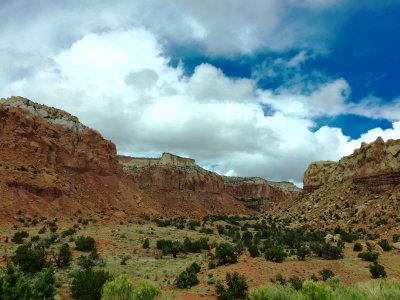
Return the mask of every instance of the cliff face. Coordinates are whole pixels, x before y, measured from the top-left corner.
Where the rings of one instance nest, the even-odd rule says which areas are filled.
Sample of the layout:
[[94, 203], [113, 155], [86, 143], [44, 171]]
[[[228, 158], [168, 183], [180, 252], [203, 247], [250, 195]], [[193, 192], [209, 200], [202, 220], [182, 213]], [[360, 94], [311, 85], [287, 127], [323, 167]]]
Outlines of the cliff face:
[[41, 105], [20, 97], [0, 99], [0, 222], [5, 219], [14, 220], [16, 211], [23, 210], [25, 215], [70, 216], [79, 210], [89, 215], [103, 210], [110, 213], [121, 211], [119, 215], [134, 216], [144, 214], [156, 216], [181, 216], [202, 217], [208, 214], [249, 214], [254, 213], [230, 195], [224, 192], [224, 182], [217, 174], [203, 170], [196, 166], [194, 160], [182, 158], [166, 153], [159, 159], [156, 166], [134, 169], [139, 172], [128, 172], [124, 169], [131, 158], [118, 158], [115, 145], [111, 142], [103, 139], [99, 133], [81, 124], [77, 118], [61, 110]]
[[309, 166], [304, 175], [304, 192], [310, 192], [329, 182], [342, 182], [347, 180], [351, 180], [357, 184], [364, 184], [378, 191], [400, 183], [400, 140], [389, 140], [385, 143], [382, 138], [378, 138], [375, 142], [368, 144], [363, 143], [359, 149], [356, 149], [352, 155], [344, 157], [337, 162], [315, 162]]
[[148, 168], [132, 173], [134, 180], [139, 183], [139, 187], [146, 188], [152, 186], [164, 191], [179, 190], [188, 190], [192, 191], [224, 194], [224, 183], [222, 178], [215, 173], [204, 170], [192, 169], [184, 169], [162, 165]]
[[344, 157], [337, 162], [325, 161], [312, 163], [306, 171], [304, 177], [304, 192], [302, 198], [289, 205], [285, 211], [285, 216], [304, 224], [317, 228], [340, 226], [344, 228], [349, 227], [356, 229], [368, 226], [368, 230], [373, 230], [379, 233], [386, 232], [392, 228], [397, 228], [398, 224], [393, 216], [399, 215], [400, 211], [400, 140], [390, 140], [386, 142], [379, 138], [371, 144], [364, 144], [351, 155]]

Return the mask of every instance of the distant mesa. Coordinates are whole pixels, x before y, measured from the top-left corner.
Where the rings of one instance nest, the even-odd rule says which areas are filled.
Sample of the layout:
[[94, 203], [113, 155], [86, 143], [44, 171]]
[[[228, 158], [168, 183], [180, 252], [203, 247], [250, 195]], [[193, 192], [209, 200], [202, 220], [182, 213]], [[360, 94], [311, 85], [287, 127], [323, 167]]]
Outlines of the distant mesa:
[[131, 170], [144, 168], [154, 166], [160, 166], [165, 165], [165, 166], [188, 167], [196, 167], [196, 163], [194, 159], [181, 157], [170, 153], [164, 152], [160, 158], [131, 157], [125, 156], [119, 156], [119, 160], [125, 170]]

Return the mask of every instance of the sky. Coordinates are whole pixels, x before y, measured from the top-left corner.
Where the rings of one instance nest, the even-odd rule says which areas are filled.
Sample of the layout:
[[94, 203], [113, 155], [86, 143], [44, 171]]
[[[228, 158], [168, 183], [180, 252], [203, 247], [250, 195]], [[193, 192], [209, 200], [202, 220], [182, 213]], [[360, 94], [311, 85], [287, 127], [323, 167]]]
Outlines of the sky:
[[115, 143], [119, 154], [156, 157], [166, 152], [194, 158], [199, 165], [222, 174], [236, 176], [259, 176], [270, 180], [291, 181], [301, 185], [304, 171], [311, 162], [318, 160], [337, 160], [352, 153], [363, 142], [372, 142], [379, 136], [385, 139], [400, 138], [400, 21], [400, 0], [258, 0], [246, 1], [236, 0], [200, 1], [178, 0], [122, 0], [118, 1], [74, 0], [0, 0], [0, 97], [22, 96], [43, 104], [63, 109], [79, 117], [81, 122], [97, 130]]

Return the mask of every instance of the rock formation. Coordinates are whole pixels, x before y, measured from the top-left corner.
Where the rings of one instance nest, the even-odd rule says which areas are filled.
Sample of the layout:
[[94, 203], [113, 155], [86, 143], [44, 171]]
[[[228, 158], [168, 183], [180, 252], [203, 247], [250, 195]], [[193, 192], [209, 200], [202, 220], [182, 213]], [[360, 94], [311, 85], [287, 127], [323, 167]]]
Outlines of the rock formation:
[[384, 190], [400, 183], [400, 140], [389, 140], [385, 143], [380, 136], [376, 141], [370, 144], [363, 143], [360, 148], [355, 150], [353, 154], [342, 158], [338, 162], [326, 161], [313, 163], [309, 166], [304, 175], [304, 193], [312, 192], [312, 191], [329, 182], [343, 182], [347, 180], [351, 180], [356, 184], [363, 184], [374, 189], [375, 191]]
[[128, 170], [134, 170], [154, 166], [159, 166], [163, 165], [179, 167], [196, 167], [195, 159], [187, 158], [180, 157], [169, 153], [163, 153], [161, 158], [140, 158], [136, 157], [120, 156], [119, 160], [124, 169]]
[[144, 165], [139, 159], [117, 156], [115, 144], [104, 139], [99, 133], [81, 124], [77, 118], [61, 110], [41, 105], [19, 96], [0, 100], [0, 179], [0, 221], [4, 220], [13, 221], [17, 211], [22, 210], [26, 216], [69, 216], [80, 211], [86, 214], [97, 214], [100, 210], [115, 216], [136, 216], [144, 214], [155, 216], [179, 216], [202, 217], [208, 214], [250, 214], [255, 213], [225, 191], [223, 179], [219, 175], [199, 168], [192, 159], [181, 158], [165, 152], [161, 158], [153, 160], [149, 159]]
[[400, 140], [389, 140], [385, 142], [379, 138], [371, 144], [363, 143], [360, 148], [355, 150], [352, 155], [344, 157], [337, 162], [329, 161], [323, 161], [310, 164], [304, 175], [304, 192], [302, 197], [287, 206], [281, 211], [272, 211], [298, 221], [298, 223], [315, 228], [329, 227], [334, 228], [338, 226], [387, 234], [399, 226], [397, 217], [400, 213]]

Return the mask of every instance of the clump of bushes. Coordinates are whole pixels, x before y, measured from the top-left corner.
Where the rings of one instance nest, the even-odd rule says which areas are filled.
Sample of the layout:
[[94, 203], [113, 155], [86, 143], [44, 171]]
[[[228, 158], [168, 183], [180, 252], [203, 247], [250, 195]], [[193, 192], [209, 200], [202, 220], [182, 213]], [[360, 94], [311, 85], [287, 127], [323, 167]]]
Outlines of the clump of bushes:
[[248, 286], [247, 281], [244, 275], [239, 275], [236, 271], [232, 274], [228, 272], [226, 275], [226, 286], [220, 282], [217, 282], [215, 289], [217, 297], [217, 299], [221, 299], [225, 300], [232, 299], [247, 299], [248, 290]]
[[321, 276], [323, 281], [327, 281], [328, 279], [333, 277], [335, 276], [332, 270], [328, 268], [326, 268], [324, 269], [319, 272]]
[[31, 245], [22, 245], [17, 248], [14, 261], [20, 268], [24, 273], [35, 273], [41, 271], [47, 264], [44, 251], [41, 249], [34, 249], [29, 246]]
[[72, 252], [70, 248], [69, 244], [65, 243], [60, 247], [56, 261], [56, 265], [60, 268], [64, 268], [69, 266], [72, 259]]
[[92, 237], [88, 236], [80, 236], [75, 240], [76, 250], [87, 252], [92, 251], [95, 247], [95, 241]]
[[54, 299], [56, 292], [56, 286], [54, 274], [54, 270], [51, 268], [45, 269], [37, 275], [35, 280], [28, 280], [16, 266], [12, 262], [8, 262], [4, 274], [0, 274], [0, 299]]
[[280, 263], [284, 261], [287, 255], [283, 248], [279, 246], [273, 246], [265, 250], [265, 259], [271, 261], [275, 262]]
[[374, 262], [377, 261], [378, 257], [379, 257], [379, 253], [378, 252], [368, 251], [366, 252], [360, 253], [359, 252], [358, 257], [366, 261]]
[[234, 246], [230, 243], [224, 242], [225, 243], [221, 243], [216, 247], [216, 251], [215, 258], [217, 259], [217, 263], [218, 265], [222, 265], [230, 263], [236, 263], [237, 261], [237, 254], [236, 254]]
[[384, 252], [385, 251], [389, 251], [391, 250], [391, 246], [388, 241], [387, 239], [383, 239], [377, 243], [380, 245]]
[[161, 289], [157, 286], [149, 282], [145, 281], [139, 281], [137, 287], [133, 286], [132, 282], [126, 274], [124, 274], [119, 276], [115, 279], [111, 281], [106, 282], [103, 286], [102, 291], [102, 295], [101, 299], [104, 300], [127, 299], [147, 300], [151, 300], [161, 295]]
[[363, 247], [361, 243], [357, 242], [358, 243], [355, 243], [353, 247], [353, 251], [358, 252], [362, 251]]
[[22, 244], [24, 239], [25, 238], [29, 237], [29, 233], [25, 231], [19, 231], [15, 233], [14, 234], [11, 240], [11, 241], [17, 244]]
[[[375, 261], [374, 264], [373, 264], [369, 266], [370, 272], [373, 278], [383, 278], [387, 277], [386, 270], [385, 272], [384, 266], [379, 264]], [[399, 294], [400, 296], [400, 291]]]
[[112, 280], [112, 276], [108, 272], [101, 270], [86, 269], [78, 272], [74, 277], [71, 287], [71, 291], [73, 299], [80, 300], [97, 300], [101, 298], [101, 292], [104, 284], [108, 281]]
[[199, 283], [199, 281], [197, 277], [197, 273], [200, 271], [200, 267], [197, 263], [193, 263], [193, 264], [183, 271], [178, 275], [175, 281], [175, 285], [179, 288], [183, 289], [184, 288], [189, 288]]

